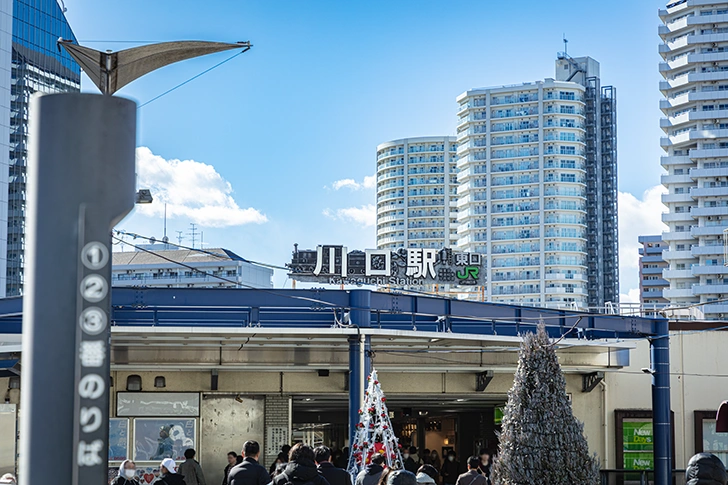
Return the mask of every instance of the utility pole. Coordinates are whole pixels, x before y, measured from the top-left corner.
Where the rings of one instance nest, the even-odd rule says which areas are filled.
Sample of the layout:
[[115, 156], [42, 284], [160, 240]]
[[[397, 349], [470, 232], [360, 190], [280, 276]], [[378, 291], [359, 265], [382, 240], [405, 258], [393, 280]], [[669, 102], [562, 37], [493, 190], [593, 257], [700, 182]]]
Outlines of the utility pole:
[[184, 236], [183, 235], [183, 231], [176, 231], [178, 235], [177, 237], [178, 241], [178, 244], [181, 245]]

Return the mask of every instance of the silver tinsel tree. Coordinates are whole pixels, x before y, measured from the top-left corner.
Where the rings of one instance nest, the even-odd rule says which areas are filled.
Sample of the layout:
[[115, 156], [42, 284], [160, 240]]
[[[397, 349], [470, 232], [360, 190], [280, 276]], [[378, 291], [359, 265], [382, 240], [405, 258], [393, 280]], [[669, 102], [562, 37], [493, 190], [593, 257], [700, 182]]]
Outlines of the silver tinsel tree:
[[499, 453], [492, 470], [494, 485], [527, 485], [538, 484], [561, 485], [599, 485], [599, 463], [596, 456], [590, 456], [582, 425], [574, 416], [566, 391], [566, 384], [555, 350], [542, 323], [534, 336], [533, 332], [525, 335], [519, 354], [519, 362], [504, 414], [500, 436]]
[[385, 463], [387, 467], [401, 468], [403, 463], [399, 444], [390, 420], [385, 397], [378, 380], [376, 370], [372, 369], [371, 374], [368, 378], [368, 384], [361, 409], [359, 410], [360, 420], [356, 427], [354, 442], [351, 446], [349, 461], [347, 469], [353, 479], [351, 483], [355, 483], [357, 475], [369, 464], [374, 454], [382, 454], [385, 458]]

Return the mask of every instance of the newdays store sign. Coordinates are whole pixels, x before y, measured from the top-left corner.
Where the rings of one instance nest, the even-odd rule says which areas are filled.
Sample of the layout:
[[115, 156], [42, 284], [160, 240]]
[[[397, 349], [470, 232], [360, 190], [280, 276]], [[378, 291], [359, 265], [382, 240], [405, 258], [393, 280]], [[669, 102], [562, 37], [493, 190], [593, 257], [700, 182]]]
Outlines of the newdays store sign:
[[348, 252], [346, 247], [334, 245], [320, 245], [314, 250], [299, 250], [296, 244], [291, 263], [286, 266], [290, 268], [289, 277], [298, 281], [331, 284], [355, 284], [413, 286], [432, 284], [446, 285], [481, 286], [482, 260], [481, 254], [454, 251], [450, 248], [436, 249], [412, 248], [401, 248], [395, 251], [367, 249]]

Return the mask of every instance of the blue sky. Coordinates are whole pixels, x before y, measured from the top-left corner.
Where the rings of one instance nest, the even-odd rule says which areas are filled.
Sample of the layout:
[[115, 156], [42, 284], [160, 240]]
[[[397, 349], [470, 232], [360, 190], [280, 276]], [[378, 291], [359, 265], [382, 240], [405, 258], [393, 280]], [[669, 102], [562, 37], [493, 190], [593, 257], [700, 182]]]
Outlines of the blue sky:
[[[139, 110], [138, 146], [146, 147], [140, 177], [160, 192], [155, 203], [127, 218], [119, 228], [161, 238], [163, 198], [169, 202], [168, 234], [189, 230], [189, 222], [197, 222], [207, 244], [229, 248], [250, 259], [280, 264], [288, 260], [294, 241], [307, 248], [322, 243], [342, 243], [354, 249], [375, 246], [375, 228], [370, 225], [374, 191], [365, 187], [333, 189], [336, 180], [352, 179], [360, 184], [375, 171], [375, 145], [402, 137], [455, 134], [456, 96], [470, 88], [533, 81], [553, 76], [555, 53], [563, 49], [562, 33], [568, 38], [571, 56], [591, 55], [601, 63], [602, 83], [617, 86], [620, 201], [623, 205], [622, 293], [637, 287], [635, 242], [640, 230], [659, 230], [659, 190], [650, 190], [660, 183], [659, 116], [657, 10], [666, 3], [654, 0], [616, 0], [609, 3], [564, 0], [507, 2], [493, 1], [401, 1], [393, 2], [192, 0], [66, 0], [67, 16], [79, 40], [95, 48], [119, 50], [134, 45], [112, 41], [251, 40], [253, 49], [185, 86]], [[226, 52], [169, 66], [121, 90], [119, 94], [144, 102], [230, 56]], [[83, 89], [94, 90], [87, 78]]]

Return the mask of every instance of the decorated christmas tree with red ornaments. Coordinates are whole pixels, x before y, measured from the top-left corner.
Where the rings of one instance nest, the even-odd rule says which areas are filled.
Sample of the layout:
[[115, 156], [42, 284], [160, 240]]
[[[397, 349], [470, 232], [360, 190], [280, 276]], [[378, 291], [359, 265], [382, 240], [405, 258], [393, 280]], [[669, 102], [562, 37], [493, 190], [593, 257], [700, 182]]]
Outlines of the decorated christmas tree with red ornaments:
[[403, 462], [400, 452], [400, 448], [391, 423], [386, 403], [386, 398], [377, 379], [377, 371], [373, 370], [368, 379], [368, 384], [361, 409], [359, 410], [360, 422], [357, 424], [353, 442], [350, 448], [350, 455], [347, 471], [355, 478], [370, 462], [375, 453], [385, 455], [385, 462], [388, 467], [401, 468]]

